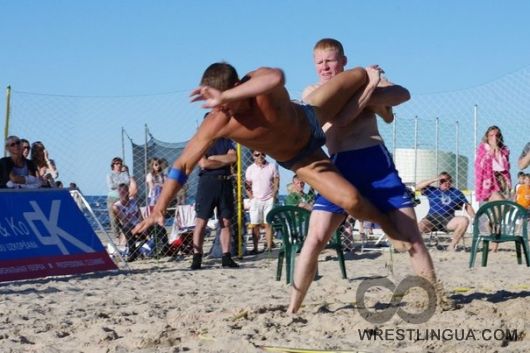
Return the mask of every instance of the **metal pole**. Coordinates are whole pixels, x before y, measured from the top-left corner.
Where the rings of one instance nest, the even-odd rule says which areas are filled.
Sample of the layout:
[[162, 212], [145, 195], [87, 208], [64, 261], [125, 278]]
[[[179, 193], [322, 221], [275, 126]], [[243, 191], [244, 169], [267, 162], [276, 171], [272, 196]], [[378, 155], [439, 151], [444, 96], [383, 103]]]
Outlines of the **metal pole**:
[[[477, 142], [478, 120], [478, 106], [476, 103], [474, 106], [474, 124], [473, 128], [474, 146], [473, 144], [474, 153], [473, 163], [472, 165], [473, 167], [476, 160]], [[471, 174], [473, 175], [476, 173], [472, 172]], [[472, 171], [474, 171], [473, 168]]]
[[418, 183], [417, 182], [417, 160], [418, 150], [417, 152], [418, 144], [418, 118], [419, 117], [415, 116], [414, 136], [414, 184]]
[[[144, 172], [143, 179], [145, 182], [145, 178], [148, 172], [147, 158], [148, 154], [148, 129], [147, 124], [145, 124], [144, 133]], [[149, 215], [148, 194], [149, 190], [148, 189], [147, 184], [144, 188], [145, 200], [146, 209]]]
[[124, 137], [125, 131], [123, 126], [121, 129], [121, 135], [122, 151], [122, 160], [125, 161], [125, 146]]
[[458, 120], [455, 122], [456, 126], [456, 142], [455, 161], [455, 165], [456, 187], [458, 189], [460, 189], [459, 170], [459, 122]]
[[[6, 93], [6, 111], [5, 116], [4, 137], [4, 147], [8, 136], [9, 136], [9, 131], [10, 113], [11, 93], [11, 86], [7, 86]], [[7, 156], [7, 150], [8, 149], [4, 148], [4, 157]]]
[[236, 188], [237, 202], [237, 238], [238, 244], [237, 250], [239, 258], [243, 256], [243, 215], [244, 209], [242, 193], [242, 151], [241, 146], [238, 142], [236, 149], [237, 155], [237, 162], [236, 166], [237, 172], [237, 184]]
[[439, 117], [436, 117], [435, 120], [435, 159], [436, 171], [436, 175], [439, 175], [440, 171], [439, 170], [439, 126]]
[[396, 144], [397, 126], [397, 114], [394, 113], [393, 130], [393, 135], [392, 139], [393, 143], [393, 156], [394, 164], [396, 161], [396, 151], [397, 149]]

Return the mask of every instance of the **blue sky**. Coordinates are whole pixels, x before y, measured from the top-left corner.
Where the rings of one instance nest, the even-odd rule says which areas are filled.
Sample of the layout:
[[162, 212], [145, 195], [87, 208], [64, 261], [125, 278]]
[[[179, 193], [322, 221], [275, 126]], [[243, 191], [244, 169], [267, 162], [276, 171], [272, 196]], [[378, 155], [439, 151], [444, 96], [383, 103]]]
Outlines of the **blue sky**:
[[314, 42], [323, 37], [335, 37], [343, 42], [351, 65], [381, 64], [391, 79], [404, 85], [415, 95], [459, 90], [483, 84], [530, 65], [530, 28], [528, 21], [530, 2], [524, 1], [279, 1], [228, 0], [224, 1], [127, 1], [123, 0], [57, 1], [0, 0], [0, 87], [11, 86], [18, 91], [84, 96], [124, 96], [188, 91], [196, 86], [205, 67], [214, 61], [225, 60], [233, 64], [241, 74], [260, 66], [275, 66], [285, 69], [288, 90], [295, 96], [316, 79], [312, 63], [311, 50]]

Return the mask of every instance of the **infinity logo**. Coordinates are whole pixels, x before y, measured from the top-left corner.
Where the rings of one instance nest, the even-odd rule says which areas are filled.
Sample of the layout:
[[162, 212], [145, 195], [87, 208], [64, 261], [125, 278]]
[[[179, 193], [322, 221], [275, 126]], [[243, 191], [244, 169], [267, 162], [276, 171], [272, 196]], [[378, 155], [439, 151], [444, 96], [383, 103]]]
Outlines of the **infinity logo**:
[[[390, 280], [386, 278], [368, 279], [363, 281], [359, 286], [356, 293], [356, 297], [357, 307], [361, 316], [367, 321], [371, 323], [378, 324], [386, 322], [392, 318], [396, 313], [405, 321], [409, 323], [418, 324], [424, 323], [430, 319], [434, 313], [436, 306], [436, 302], [437, 298], [435, 289], [431, 282], [424, 278], [419, 276], [408, 276], [401, 281], [397, 287]], [[425, 310], [419, 313], [411, 313], [404, 310], [400, 307], [403, 295], [407, 290], [412, 288], [419, 288], [424, 290], [428, 296], [428, 304]], [[384, 287], [394, 292], [390, 302], [386, 308], [380, 311], [371, 311], [366, 308], [365, 303], [365, 295], [367, 291], [374, 287]]]

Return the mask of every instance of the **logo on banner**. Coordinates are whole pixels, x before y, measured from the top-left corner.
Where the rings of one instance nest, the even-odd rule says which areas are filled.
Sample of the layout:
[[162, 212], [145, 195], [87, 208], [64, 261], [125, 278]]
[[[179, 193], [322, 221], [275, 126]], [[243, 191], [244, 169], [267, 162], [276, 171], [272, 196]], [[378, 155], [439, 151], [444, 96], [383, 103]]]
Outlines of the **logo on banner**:
[[[70, 253], [64, 244], [63, 240], [85, 252], [94, 252], [95, 250], [89, 246], [75, 238], [74, 236], [58, 226], [59, 212], [61, 205], [61, 200], [52, 200], [49, 217], [46, 216], [36, 201], [31, 201], [29, 202], [34, 211], [32, 212], [24, 212], [23, 215], [32, 231], [40, 242], [44, 245], [56, 245], [64, 256], [70, 254]], [[43, 235], [37, 226], [36, 222], [41, 222], [48, 233]]]

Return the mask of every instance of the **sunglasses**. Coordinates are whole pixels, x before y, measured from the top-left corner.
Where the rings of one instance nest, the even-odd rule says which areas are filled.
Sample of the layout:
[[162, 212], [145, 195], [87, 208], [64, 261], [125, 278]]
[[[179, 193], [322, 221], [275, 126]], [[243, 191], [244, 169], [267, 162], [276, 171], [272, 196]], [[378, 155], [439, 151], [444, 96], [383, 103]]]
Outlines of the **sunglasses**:
[[266, 156], [262, 153], [256, 153], [252, 155], [255, 157]]
[[452, 180], [445, 179], [441, 179], [440, 181], [441, 185], [443, 183], [447, 183], [445, 182], [449, 183], [452, 183]]
[[13, 147], [17, 145], [20, 145], [21, 142], [19, 141], [15, 141], [13, 142], [12, 142], [8, 144], [6, 144], [6, 146], [11, 147]]

